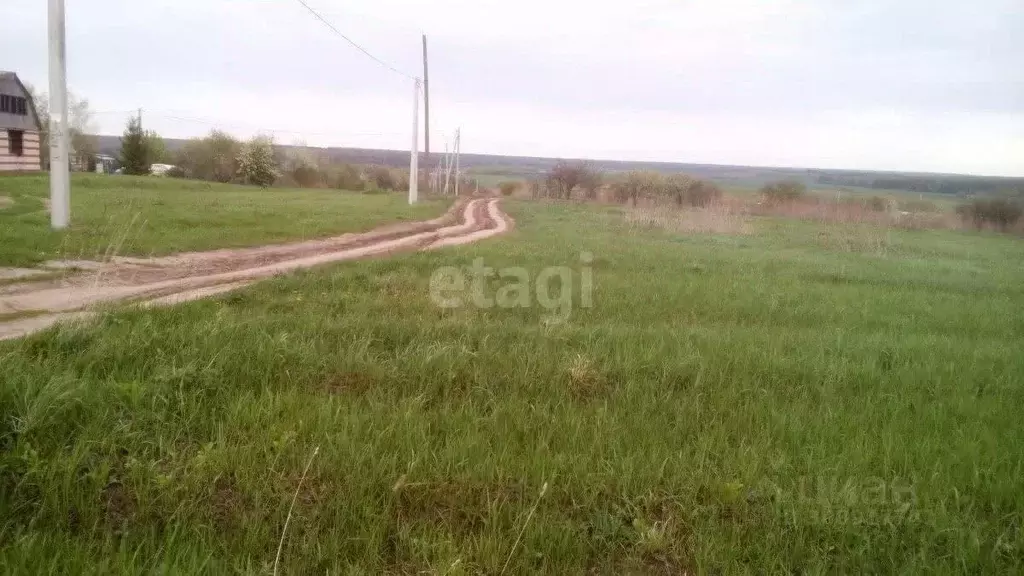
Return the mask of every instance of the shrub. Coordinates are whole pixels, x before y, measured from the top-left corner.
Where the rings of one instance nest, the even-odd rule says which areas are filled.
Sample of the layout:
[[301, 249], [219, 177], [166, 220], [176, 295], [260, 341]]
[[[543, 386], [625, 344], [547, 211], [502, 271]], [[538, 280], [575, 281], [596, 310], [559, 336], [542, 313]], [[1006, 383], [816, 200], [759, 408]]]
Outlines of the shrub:
[[397, 191], [407, 191], [410, 185], [409, 170], [395, 169], [392, 172], [392, 176], [393, 186], [390, 190]]
[[658, 191], [658, 195], [669, 198], [679, 206], [705, 207], [720, 199], [722, 195], [722, 191], [716, 184], [710, 181], [694, 178], [684, 174], [674, 174], [660, 180], [662, 189]]
[[519, 190], [521, 184], [517, 181], [505, 181], [500, 183], [499, 184], [499, 189], [502, 196], [510, 196], [514, 194]]
[[780, 204], [792, 202], [798, 200], [807, 194], [807, 186], [802, 182], [795, 180], [785, 180], [765, 185], [760, 191], [763, 199], [767, 204]]
[[305, 163], [299, 163], [292, 168], [291, 172], [291, 176], [294, 181], [299, 187], [310, 188], [319, 187], [322, 183], [321, 175], [318, 169], [313, 165]]
[[[568, 162], [560, 159], [549, 171], [547, 175], [548, 188], [557, 198], [570, 199], [573, 191], [577, 186], [587, 186], [593, 182], [595, 177], [599, 178], [593, 171], [588, 163], [583, 161]], [[594, 192], [601, 181], [598, 179], [596, 184], [591, 185]]]
[[909, 212], [939, 212], [940, 210], [938, 206], [933, 202], [921, 199], [914, 199], [910, 200], [907, 200], [900, 203], [900, 209]]
[[181, 168], [187, 177], [218, 182], [229, 182], [233, 180], [238, 172], [237, 161], [241, 147], [240, 143], [226, 133], [214, 130], [205, 138], [189, 140], [177, 154], [175, 164]]
[[184, 169], [178, 166], [174, 166], [165, 173], [165, 177], [174, 178], [185, 178], [186, 176]]
[[639, 199], [668, 195], [664, 176], [657, 172], [641, 170], [632, 170], [612, 184], [612, 189], [615, 200], [621, 203], [631, 202], [635, 207]]
[[980, 229], [989, 226], [996, 228], [1002, 231], [1006, 231], [1015, 225], [1021, 218], [1024, 211], [1019, 203], [1007, 198], [996, 198], [992, 199], [975, 199], [971, 203], [959, 206], [956, 212], [965, 220], [969, 220], [976, 228]]
[[333, 183], [333, 187], [341, 190], [358, 191], [363, 191], [365, 184], [361, 173], [358, 168], [350, 164], [343, 164], [335, 176]]
[[267, 137], [255, 136], [242, 147], [237, 160], [238, 168], [238, 176], [243, 183], [265, 187], [272, 185], [277, 177], [276, 165], [274, 161], [273, 142], [271, 138]]
[[888, 211], [890, 204], [890, 200], [884, 197], [875, 195], [867, 200], [866, 205], [870, 210], [877, 212], [883, 212]]
[[380, 190], [396, 190], [395, 185], [394, 176], [391, 170], [384, 166], [374, 166], [370, 168], [368, 175], [368, 179], [370, 183]]

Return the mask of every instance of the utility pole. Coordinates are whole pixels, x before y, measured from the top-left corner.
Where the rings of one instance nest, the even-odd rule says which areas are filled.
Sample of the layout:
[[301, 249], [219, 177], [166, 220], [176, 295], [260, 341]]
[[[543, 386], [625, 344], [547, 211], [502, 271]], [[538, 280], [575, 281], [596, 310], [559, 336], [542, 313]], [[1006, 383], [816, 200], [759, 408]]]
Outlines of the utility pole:
[[459, 195], [459, 191], [461, 175], [459, 165], [460, 159], [461, 137], [461, 127], [456, 130], [454, 146], [455, 162], [455, 173], [456, 171], [454, 191], [456, 197]]
[[408, 199], [410, 205], [415, 204], [418, 199], [418, 148], [419, 136], [418, 129], [419, 95], [421, 82], [419, 78], [414, 78], [414, 96], [412, 136], [412, 143], [410, 159], [409, 184]]
[[432, 166], [430, 154], [430, 118], [429, 95], [429, 80], [428, 67], [427, 44], [427, 37], [423, 33], [422, 38], [423, 74], [424, 112], [424, 119], [425, 129], [424, 133], [425, 147], [425, 167], [428, 174]]
[[138, 110], [138, 118], [140, 131], [142, 131], [142, 110], [141, 106]]
[[67, 128], [68, 113], [66, 73], [65, 15], [64, 0], [49, 0], [48, 9], [50, 109], [49, 142], [50, 148], [50, 180], [51, 226], [57, 230], [66, 228], [69, 224], [70, 212], [70, 164]]

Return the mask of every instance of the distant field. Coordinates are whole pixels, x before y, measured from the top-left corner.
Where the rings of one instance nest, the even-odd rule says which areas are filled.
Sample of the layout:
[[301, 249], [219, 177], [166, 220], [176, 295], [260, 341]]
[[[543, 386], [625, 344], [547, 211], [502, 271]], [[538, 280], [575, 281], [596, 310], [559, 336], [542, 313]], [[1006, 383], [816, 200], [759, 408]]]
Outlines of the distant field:
[[429, 201], [410, 207], [404, 194], [360, 194], [329, 190], [264, 189], [175, 179], [75, 174], [72, 185], [72, 225], [65, 234], [51, 231], [47, 206], [49, 195], [47, 176], [0, 176], [0, 196], [12, 199], [13, 203], [0, 209], [0, 266], [26, 266], [50, 259], [95, 259], [109, 253], [143, 256], [226, 247], [238, 247], [304, 239], [363, 230], [388, 222], [426, 219], [443, 213], [447, 202]]
[[[757, 574], [1022, 573], [1024, 567], [1024, 251], [1017, 237], [944, 231], [903, 231], [754, 218], [742, 235], [694, 235], [629, 225], [618, 208], [546, 203], [505, 203], [517, 222], [514, 233], [478, 245], [333, 266], [266, 282], [224, 297], [165, 309], [114, 311], [95, 325], [60, 328], [0, 347], [0, 564], [10, 573], [270, 573], [281, 541], [281, 574]], [[492, 267], [522, 266], [534, 280], [550, 265], [572, 268], [573, 309], [560, 324], [541, 306], [440, 309], [430, 299], [430, 276], [441, 266], [469, 266], [475, 257]], [[592, 253], [593, 308], [582, 308], [580, 271], [582, 251]], [[496, 275], [485, 282], [490, 296], [508, 282]]]

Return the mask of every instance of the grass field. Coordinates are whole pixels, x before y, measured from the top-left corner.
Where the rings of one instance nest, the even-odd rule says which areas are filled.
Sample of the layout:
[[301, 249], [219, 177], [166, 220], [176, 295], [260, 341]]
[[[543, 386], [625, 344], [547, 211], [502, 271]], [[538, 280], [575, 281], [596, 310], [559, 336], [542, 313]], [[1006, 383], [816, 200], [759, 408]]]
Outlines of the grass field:
[[109, 254], [144, 256], [217, 248], [250, 246], [320, 237], [369, 229], [387, 222], [427, 219], [441, 214], [448, 204], [441, 202], [426, 202], [410, 207], [404, 194], [357, 194], [328, 190], [263, 189], [185, 180], [75, 174], [72, 186], [72, 225], [66, 234], [51, 231], [46, 203], [49, 197], [47, 176], [0, 176], [0, 197], [12, 198], [13, 204], [0, 209], [0, 266], [26, 266], [52, 259], [97, 259]]
[[[0, 562], [9, 573], [270, 573], [281, 542], [280, 573], [586, 574], [777, 573], [1020, 573], [1024, 568], [1024, 252], [1018, 238], [939, 231], [885, 231], [881, 242], [836, 242], [835, 236], [866, 237], [863, 229], [781, 220], [756, 220], [747, 236], [684, 235], [626, 225], [617, 208], [507, 202], [518, 227], [508, 236], [455, 249], [333, 266], [266, 282], [230, 295], [166, 309], [112, 311], [94, 325], [60, 328], [0, 346]], [[562, 324], [541, 307], [440, 309], [430, 301], [429, 277], [440, 266], [467, 266], [478, 256], [490, 267], [523, 266], [535, 279], [546, 265], [580, 269], [580, 252], [592, 252], [593, 308], [576, 307]]]

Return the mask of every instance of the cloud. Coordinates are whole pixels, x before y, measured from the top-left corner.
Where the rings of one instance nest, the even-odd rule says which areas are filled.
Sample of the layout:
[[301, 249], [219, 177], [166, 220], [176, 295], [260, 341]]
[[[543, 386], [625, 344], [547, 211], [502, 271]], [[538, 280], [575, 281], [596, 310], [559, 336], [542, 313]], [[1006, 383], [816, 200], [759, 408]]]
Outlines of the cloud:
[[[495, 153], [886, 169], [1024, 174], [1024, 67], [1019, 66], [1024, 16], [1012, 0], [986, 0], [973, 3], [863, 0], [859, 2], [645, 0], [631, 3], [569, 0], [472, 1], [466, 0], [342, 2], [335, 0], [307, 0], [354, 40], [404, 72], [419, 73], [419, 32], [430, 33], [433, 138], [462, 126], [467, 150]], [[143, 106], [151, 125], [178, 137], [201, 134], [210, 126], [186, 118], [215, 120], [244, 133], [255, 127], [281, 129], [281, 137], [335, 145], [406, 147], [412, 83], [358, 53], [291, 0], [95, 0], [68, 5], [69, 78], [75, 90], [91, 99], [104, 132], [119, 132], [128, 110]], [[0, 27], [0, 50], [27, 80], [46, 86], [45, 5], [31, 0], [13, 0]]]

